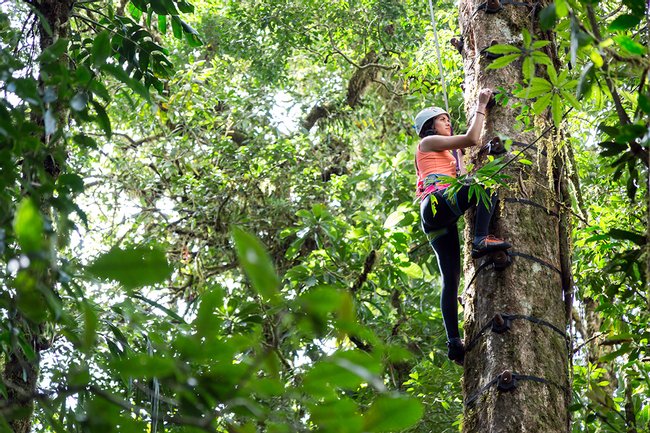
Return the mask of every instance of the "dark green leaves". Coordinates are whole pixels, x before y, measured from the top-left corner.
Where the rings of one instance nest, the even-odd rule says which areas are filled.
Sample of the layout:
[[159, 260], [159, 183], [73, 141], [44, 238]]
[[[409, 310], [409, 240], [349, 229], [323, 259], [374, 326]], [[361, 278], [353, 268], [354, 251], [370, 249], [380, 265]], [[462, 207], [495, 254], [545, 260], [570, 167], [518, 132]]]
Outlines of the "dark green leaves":
[[379, 396], [373, 403], [364, 417], [364, 421], [365, 431], [381, 433], [387, 433], [401, 430], [410, 427], [419, 421], [423, 414], [424, 410], [423, 406], [416, 398], [402, 397]]
[[24, 198], [19, 205], [14, 218], [13, 228], [19, 244], [24, 251], [28, 253], [39, 251], [43, 246], [43, 234], [44, 230], [42, 218], [38, 208], [32, 199], [28, 198]]
[[279, 289], [280, 282], [275, 271], [270, 257], [263, 246], [255, 237], [239, 228], [235, 227], [232, 232], [239, 261], [246, 274], [250, 280], [252, 287], [266, 300], [270, 300], [274, 299]]
[[632, 55], [642, 56], [647, 52], [644, 46], [633, 40], [630, 36], [624, 35], [613, 36], [614, 41], [624, 50], [628, 53]]
[[608, 30], [613, 31], [622, 31], [636, 26], [641, 23], [641, 19], [639, 16], [627, 14], [624, 14], [619, 16], [613, 21], [609, 24]]
[[143, 286], [153, 285], [163, 282], [171, 275], [172, 269], [167, 260], [163, 251], [155, 248], [139, 247], [126, 249], [114, 248], [99, 257], [86, 268], [88, 272], [98, 278], [116, 281], [128, 290]]
[[112, 50], [109, 32], [106, 29], [98, 34], [95, 38], [93, 42], [92, 49], [92, 57], [93, 63], [97, 66], [103, 65], [111, 54]]
[[555, 3], [553, 3], [541, 10], [539, 14], [540, 25], [543, 30], [548, 30], [554, 27], [557, 20], [556, 9]]

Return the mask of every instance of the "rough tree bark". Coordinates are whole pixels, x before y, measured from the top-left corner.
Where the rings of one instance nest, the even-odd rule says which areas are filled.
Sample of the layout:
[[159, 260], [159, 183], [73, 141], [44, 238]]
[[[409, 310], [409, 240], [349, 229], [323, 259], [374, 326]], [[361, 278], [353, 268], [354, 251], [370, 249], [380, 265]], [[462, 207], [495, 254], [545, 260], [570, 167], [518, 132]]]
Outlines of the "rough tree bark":
[[[501, 272], [486, 268], [478, 272], [474, 283], [464, 293], [466, 347], [473, 339], [475, 344], [466, 354], [463, 387], [465, 400], [464, 433], [524, 433], [528, 432], [563, 433], [570, 431], [568, 407], [570, 403], [570, 350], [564, 337], [549, 326], [524, 319], [513, 320], [507, 333], [479, 332], [497, 313], [528, 316], [543, 320], [562, 331], [566, 329], [571, 282], [568, 240], [570, 229], [564, 207], [558, 204], [565, 201], [566, 170], [562, 168], [563, 152], [557, 150], [561, 135], [552, 130], [527, 153], [533, 166], [511, 164], [505, 171], [511, 176], [510, 189], [499, 191], [500, 203], [491, 233], [509, 240], [513, 245], [512, 250], [540, 259], [552, 267], [526, 257], [514, 256], [512, 265]], [[482, 10], [477, 11], [481, 0], [463, 0], [460, 5], [460, 25], [464, 41], [465, 97], [468, 120], [473, 116], [478, 93], [482, 87], [511, 89], [514, 83], [523, 83], [520, 59], [503, 69], [485, 70], [491, 61], [480, 55], [480, 51], [495, 42], [520, 46], [522, 29], [526, 29], [537, 39], [549, 39], [538, 29], [536, 17], [529, 7], [505, 5], [501, 11], [489, 14]], [[548, 115], [534, 118], [534, 131], [522, 132], [514, 127], [519, 109], [497, 105], [488, 111], [482, 140], [484, 144], [495, 135], [506, 136], [517, 141], [529, 143], [539, 136], [551, 123]], [[498, 391], [496, 383], [485, 387], [506, 370], [513, 373], [541, 378], [546, 381], [520, 380], [513, 391]], [[473, 260], [467, 254], [464, 273], [467, 283], [485, 259]], [[473, 232], [473, 215], [467, 214], [467, 235]], [[480, 166], [484, 158], [474, 153], [470, 158]], [[507, 200], [512, 198], [528, 200], [527, 202]], [[548, 54], [555, 60], [553, 51], [549, 49]], [[531, 201], [551, 211], [534, 206]], [[538, 68], [537, 75], [545, 72]]]

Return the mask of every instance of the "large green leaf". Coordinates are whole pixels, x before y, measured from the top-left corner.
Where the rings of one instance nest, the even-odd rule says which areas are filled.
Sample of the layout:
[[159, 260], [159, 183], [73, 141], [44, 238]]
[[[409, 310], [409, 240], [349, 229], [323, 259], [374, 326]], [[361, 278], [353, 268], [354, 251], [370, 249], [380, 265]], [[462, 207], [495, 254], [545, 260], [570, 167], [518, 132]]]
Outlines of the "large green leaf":
[[401, 396], [379, 396], [373, 403], [364, 416], [364, 430], [368, 432], [395, 432], [412, 426], [419, 421], [425, 411], [420, 401], [414, 398]]
[[109, 32], [106, 29], [95, 36], [92, 47], [92, 56], [93, 62], [96, 66], [100, 66], [106, 63], [106, 61], [111, 54], [112, 50], [110, 36]]
[[269, 300], [274, 299], [279, 290], [280, 282], [269, 255], [261, 243], [252, 235], [237, 227], [235, 227], [232, 232], [236, 250], [239, 261], [246, 274], [250, 280], [253, 287], [264, 299]]
[[21, 248], [27, 253], [38, 251], [43, 247], [43, 241], [44, 225], [42, 217], [37, 206], [31, 198], [27, 197], [21, 201], [14, 218], [13, 228]]
[[98, 278], [117, 281], [128, 290], [138, 287], [159, 284], [171, 276], [172, 268], [168, 263], [164, 252], [157, 248], [135, 247], [126, 249], [114, 248], [100, 256], [87, 267], [88, 272]]

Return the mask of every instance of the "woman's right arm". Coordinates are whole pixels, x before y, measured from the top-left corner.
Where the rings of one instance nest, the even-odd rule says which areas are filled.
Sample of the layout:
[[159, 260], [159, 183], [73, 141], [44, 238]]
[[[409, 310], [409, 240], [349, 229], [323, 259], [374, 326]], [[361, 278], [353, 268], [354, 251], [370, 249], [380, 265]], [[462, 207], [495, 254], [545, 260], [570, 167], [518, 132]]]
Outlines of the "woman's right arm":
[[477, 145], [479, 144], [480, 136], [483, 126], [487, 104], [492, 94], [491, 90], [487, 89], [482, 89], [479, 94], [479, 98], [475, 114], [469, 129], [466, 134], [451, 136], [432, 135], [423, 138], [420, 143], [420, 150], [425, 152], [450, 150], [455, 149], [461, 149]]

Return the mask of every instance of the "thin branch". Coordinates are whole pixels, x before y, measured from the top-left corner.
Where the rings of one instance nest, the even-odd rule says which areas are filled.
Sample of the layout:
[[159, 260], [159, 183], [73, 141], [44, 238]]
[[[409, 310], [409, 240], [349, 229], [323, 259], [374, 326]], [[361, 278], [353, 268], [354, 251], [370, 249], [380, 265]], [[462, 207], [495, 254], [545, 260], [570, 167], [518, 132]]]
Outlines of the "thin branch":
[[345, 60], [356, 68], [362, 70], [372, 68], [377, 68], [387, 70], [395, 70], [399, 69], [399, 65], [388, 66], [376, 63], [369, 63], [362, 65], [357, 64], [338, 48], [335, 44], [330, 30], [328, 33], [331, 45], [333, 51], [343, 57]]

